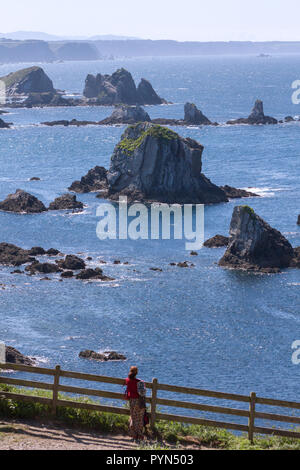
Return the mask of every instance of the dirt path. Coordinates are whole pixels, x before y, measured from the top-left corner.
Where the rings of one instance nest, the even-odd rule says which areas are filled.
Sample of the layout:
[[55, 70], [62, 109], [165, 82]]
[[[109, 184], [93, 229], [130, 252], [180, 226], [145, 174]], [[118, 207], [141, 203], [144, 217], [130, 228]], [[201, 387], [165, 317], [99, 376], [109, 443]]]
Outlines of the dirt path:
[[[120, 450], [127, 451], [138, 450], [140, 447], [136, 445], [129, 436], [97, 433], [99, 432], [90, 431], [71, 428], [61, 423], [51, 422], [52, 423], [37, 421], [27, 421], [0, 419], [0, 451], [3, 450]], [[213, 450], [201, 446], [192, 438], [188, 438], [185, 447], [168, 445], [166, 446], [170, 449], [176, 449]], [[153, 446], [157, 443], [146, 440], [145, 446]]]
[[133, 450], [138, 448], [128, 436], [106, 435], [93, 432], [88, 432], [70, 428], [57, 424], [45, 424], [38, 422], [24, 422], [4, 420], [0, 419], [0, 450], [126, 450]]

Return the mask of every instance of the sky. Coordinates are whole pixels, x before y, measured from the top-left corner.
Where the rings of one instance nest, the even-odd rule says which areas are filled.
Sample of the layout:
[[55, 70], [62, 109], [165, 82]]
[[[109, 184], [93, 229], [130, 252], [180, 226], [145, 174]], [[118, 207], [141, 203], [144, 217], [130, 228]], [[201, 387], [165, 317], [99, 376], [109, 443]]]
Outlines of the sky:
[[22, 30], [29, 31], [39, 31], [66, 36], [89, 36], [109, 34], [138, 37], [146, 39], [173, 39], [181, 41], [208, 41], [249, 40], [253, 41], [288, 40], [300, 40], [300, 0], [239, 0], [110, 0], [49, 0], [15, 0], [11, 2], [0, 1], [0, 32], [5, 33]]

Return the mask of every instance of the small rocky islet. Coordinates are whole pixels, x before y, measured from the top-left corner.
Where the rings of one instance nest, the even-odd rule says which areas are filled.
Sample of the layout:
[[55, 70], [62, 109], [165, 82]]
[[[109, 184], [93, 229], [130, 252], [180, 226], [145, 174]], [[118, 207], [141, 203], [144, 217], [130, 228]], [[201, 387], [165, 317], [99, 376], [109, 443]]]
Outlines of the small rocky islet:
[[[82, 96], [77, 98], [66, 98], [63, 91], [55, 89], [52, 80], [41, 67], [34, 66], [13, 72], [0, 78], [6, 85], [7, 102], [6, 107], [28, 107], [58, 107], [91, 106], [115, 106], [116, 108], [112, 115], [102, 121], [81, 121], [76, 119], [47, 122], [42, 123], [49, 126], [60, 125], [69, 126], [130, 124], [149, 121], [149, 115], [140, 107], [144, 105], [153, 105], [170, 104], [164, 98], [160, 98], [149, 81], [143, 78], [137, 87], [130, 72], [123, 68], [119, 69], [111, 75], [104, 75], [100, 74], [94, 75], [87, 75]], [[157, 118], [152, 120], [153, 123], [164, 125], [183, 126], [200, 126], [207, 125], [218, 126], [217, 122], [212, 121], [201, 112], [194, 103], [186, 103], [184, 109], [184, 119], [173, 119]], [[248, 118], [241, 118], [227, 121], [228, 125], [246, 124], [251, 125], [264, 125], [298, 121], [293, 116], [287, 116], [284, 120], [278, 120], [265, 114], [262, 100], [257, 100]], [[11, 124], [0, 120], [0, 128], [9, 128]], [[1, 115], [7, 111], [0, 111]]]
[[220, 187], [213, 184], [202, 172], [202, 156], [204, 149], [202, 145], [193, 139], [180, 137], [177, 133], [165, 127], [148, 122], [144, 122], [127, 127], [111, 158], [111, 164], [109, 170], [98, 166], [92, 169], [81, 179], [72, 183], [68, 190], [79, 193], [92, 192], [99, 192], [98, 197], [116, 200], [121, 196], [127, 196], [129, 201], [174, 203], [185, 204], [209, 204], [225, 202], [232, 198], [251, 197], [257, 196], [250, 192], [228, 186]]
[[282, 269], [291, 268], [300, 268], [300, 247], [293, 248], [287, 239], [277, 230], [273, 228], [259, 216], [255, 212], [250, 206], [238, 206], [234, 208], [230, 228], [230, 236], [217, 235], [204, 243], [205, 248], [216, 248], [227, 247], [226, 252], [219, 262], [220, 267], [259, 273], [280, 273]]
[[25, 107], [29, 108], [33, 107], [80, 106], [109, 106], [118, 104], [141, 105], [155, 105], [168, 103], [165, 100], [159, 97], [153, 88], [150, 82], [145, 79], [141, 80], [137, 88], [130, 72], [123, 68], [119, 69], [111, 75], [103, 75], [99, 74], [95, 76], [89, 74], [86, 79], [82, 98], [77, 99], [64, 97], [64, 92], [55, 89], [51, 80], [41, 67], [33, 66], [9, 74], [0, 78], [5, 83], [8, 102], [5, 106], [12, 107]]
[[70, 210], [81, 210], [85, 207], [79, 200], [78, 202], [75, 195], [69, 194], [65, 194], [57, 198], [50, 204], [48, 209], [39, 199], [32, 195], [21, 189], [17, 189], [15, 193], [9, 194], [5, 200], [0, 202], [0, 211], [11, 212], [23, 214], [35, 214], [49, 211]]

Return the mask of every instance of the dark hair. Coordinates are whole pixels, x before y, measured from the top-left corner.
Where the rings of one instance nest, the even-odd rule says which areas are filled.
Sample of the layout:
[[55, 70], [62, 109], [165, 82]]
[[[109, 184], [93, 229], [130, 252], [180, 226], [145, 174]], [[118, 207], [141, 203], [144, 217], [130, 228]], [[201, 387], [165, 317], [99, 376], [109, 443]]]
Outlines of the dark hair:
[[138, 368], [134, 366], [135, 367], [131, 367], [129, 374], [129, 379], [135, 379], [138, 374]]

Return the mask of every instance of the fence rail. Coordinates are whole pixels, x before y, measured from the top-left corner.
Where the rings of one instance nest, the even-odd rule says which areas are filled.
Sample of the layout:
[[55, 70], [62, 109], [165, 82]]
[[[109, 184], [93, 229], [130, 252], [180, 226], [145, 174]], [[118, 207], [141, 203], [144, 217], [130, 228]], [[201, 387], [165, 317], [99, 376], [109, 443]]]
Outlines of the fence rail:
[[[160, 384], [156, 378], [151, 383], [146, 381], [146, 386], [151, 392], [151, 397], [147, 398], [146, 402], [151, 405], [150, 425], [153, 429], [157, 420], [161, 420], [206, 426], [246, 432], [250, 441], [253, 442], [255, 433], [285, 437], [300, 438], [300, 432], [289, 430], [256, 426], [256, 419], [296, 424], [300, 424], [300, 417], [261, 412], [257, 411], [257, 405], [288, 408], [294, 410], [300, 410], [300, 403], [259, 397], [254, 393], [248, 396], [164, 384]], [[52, 398], [40, 397], [0, 390], [0, 399], [7, 399], [44, 404], [50, 406], [55, 417], [58, 407], [66, 407], [124, 415], [129, 415], [129, 408], [79, 402], [60, 398], [60, 393], [103, 398], [124, 401], [124, 394], [109, 391], [65, 385], [60, 384], [61, 378], [65, 378], [83, 381], [117, 385], [124, 386], [124, 379], [61, 370], [60, 366], [50, 369], [11, 364], [0, 364], [0, 373], [9, 370], [47, 376], [52, 379], [52, 383], [19, 379], [0, 376], [0, 385], [12, 385], [16, 387], [44, 390], [52, 392]], [[249, 410], [168, 399], [158, 397], [160, 390], [180, 394], [213, 398], [219, 400], [227, 400], [233, 402], [248, 404]], [[246, 418], [247, 424], [231, 422], [216, 421], [199, 417], [192, 417], [158, 412], [158, 406], [191, 410]]]

